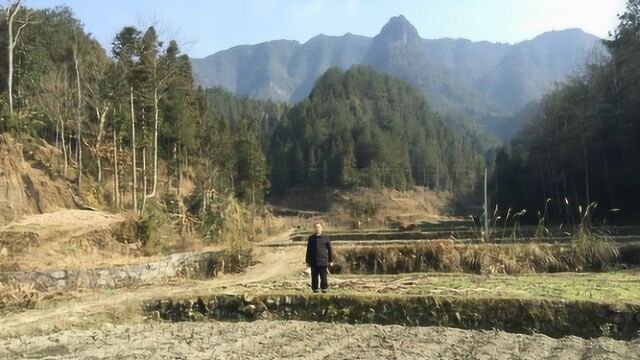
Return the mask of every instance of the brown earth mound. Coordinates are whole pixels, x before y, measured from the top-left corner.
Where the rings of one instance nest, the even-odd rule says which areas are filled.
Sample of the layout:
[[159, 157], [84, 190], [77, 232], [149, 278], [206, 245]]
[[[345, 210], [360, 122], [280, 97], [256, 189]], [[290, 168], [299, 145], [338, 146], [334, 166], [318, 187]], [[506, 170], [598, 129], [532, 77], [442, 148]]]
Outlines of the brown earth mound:
[[7, 224], [25, 215], [46, 213], [58, 210], [62, 208], [78, 208], [79, 201], [72, 183], [66, 178], [59, 174], [60, 164], [60, 155], [58, 150], [42, 141], [30, 139], [19, 142], [7, 134], [0, 134], [0, 225]]
[[99, 211], [92, 211], [73, 209], [63, 209], [54, 212], [27, 216], [22, 219], [0, 227], [0, 271], [39, 271], [50, 269], [89, 268], [96, 266], [127, 263], [142, 254], [138, 243], [128, 244], [130, 239], [137, 240], [137, 224], [125, 216]]

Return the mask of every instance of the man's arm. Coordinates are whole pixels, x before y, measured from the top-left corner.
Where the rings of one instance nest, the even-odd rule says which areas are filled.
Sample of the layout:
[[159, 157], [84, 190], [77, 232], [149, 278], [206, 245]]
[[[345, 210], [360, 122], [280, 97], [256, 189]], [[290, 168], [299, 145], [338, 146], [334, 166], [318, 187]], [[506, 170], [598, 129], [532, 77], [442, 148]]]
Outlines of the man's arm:
[[332, 250], [332, 246], [331, 241], [329, 236], [327, 236], [326, 239], [327, 239], [326, 244], [328, 252], [328, 260], [331, 265], [333, 262]]
[[311, 237], [309, 237], [307, 241], [307, 247], [306, 252], [305, 261], [307, 265], [310, 265], [311, 251]]

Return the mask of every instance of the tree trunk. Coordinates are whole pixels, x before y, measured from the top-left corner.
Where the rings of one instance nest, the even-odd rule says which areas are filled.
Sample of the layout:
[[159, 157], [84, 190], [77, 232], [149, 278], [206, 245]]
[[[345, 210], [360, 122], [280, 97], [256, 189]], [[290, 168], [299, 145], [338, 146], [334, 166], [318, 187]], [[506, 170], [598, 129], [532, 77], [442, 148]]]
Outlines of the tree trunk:
[[82, 170], [82, 152], [81, 148], [82, 140], [82, 120], [81, 116], [82, 96], [81, 89], [80, 74], [78, 64], [78, 54], [77, 45], [73, 47], [73, 53], [75, 69], [76, 76], [77, 96], [77, 150], [77, 157], [78, 167], [76, 183], [79, 191], [81, 186]]
[[182, 164], [180, 151], [180, 147], [178, 145], [178, 154], [177, 158], [178, 172], [178, 181], [177, 192], [179, 198], [181, 195], [182, 174], [181, 167]]
[[[147, 198], [146, 193], [147, 195], [147, 179], [146, 158], [146, 146], [143, 146], [142, 151], [142, 158], [143, 164], [142, 162], [143, 183], [143, 194], [145, 194], [142, 199], [142, 202], [140, 210], [141, 215], [144, 211], [145, 207]], [[143, 143], [147, 142], [143, 140]]]
[[133, 93], [133, 89], [134, 88], [130, 87], [130, 99], [131, 119], [131, 123], [132, 135], [131, 133], [132, 141], [132, 189], [133, 205], [134, 211], [138, 211], [137, 202], [137, 191], [136, 158], [136, 150], [135, 127], [135, 117], [134, 110]]
[[96, 159], [98, 170], [97, 182], [99, 186], [101, 184], [102, 176], [101, 160], [100, 149], [103, 123], [99, 112], [99, 110], [96, 106], [96, 114], [97, 116], [100, 120], [99, 130], [96, 141], [95, 149]]
[[153, 181], [151, 197], [155, 196], [157, 187], [157, 182], [158, 172], [157, 168], [158, 150], [158, 119], [159, 115], [158, 104], [158, 91], [157, 86], [154, 89], [154, 142], [153, 175]]
[[114, 160], [113, 164], [114, 168], [114, 182], [113, 201], [116, 207], [118, 207], [119, 191], [118, 168], [117, 142], [117, 132], [114, 126], [113, 137], [113, 150]]
[[[13, 43], [10, 41], [8, 48], [8, 85], [7, 83], [8, 89], [8, 99], [9, 105], [10, 115], [13, 116], [13, 104], [12, 93], [13, 71]], [[12, 25], [10, 21], [9, 26], [9, 39], [11, 39], [13, 35], [12, 34]]]
[[489, 208], [488, 207], [487, 184], [487, 168], [485, 168], [484, 175], [484, 206], [483, 204], [484, 210], [484, 232], [483, 241], [488, 241], [489, 237], [489, 231], [488, 212]]
[[[121, 181], [123, 179], [119, 178], [118, 181], [119, 182], [118, 193], [120, 197], [119, 200], [120, 207], [122, 207], [124, 203], [124, 200], [125, 192], [123, 188], [120, 188], [120, 186], [124, 187], [124, 183], [123, 185]], [[122, 139], [119, 139], [118, 144], [119, 153], [120, 153], [122, 157], [124, 153], [123, 150]]]
[[70, 144], [74, 142], [70, 140], [73, 138], [73, 135], [69, 135], [69, 140], [67, 143], [69, 146], [69, 162], [73, 164], [74, 160], [75, 162], [76, 156], [73, 155], [73, 149]]
[[96, 157], [98, 168], [98, 183], [100, 184], [102, 177], [101, 158], [100, 149], [102, 141], [104, 134], [104, 127], [106, 120], [106, 116], [109, 110], [109, 106], [105, 106], [105, 108], [101, 114], [99, 107], [96, 106], [96, 114], [99, 120], [99, 127], [96, 142]]
[[59, 122], [56, 121], [55, 138], [55, 145], [56, 149], [59, 148]]
[[12, 117], [14, 112], [13, 109], [12, 85], [13, 79], [13, 52], [15, 45], [15, 41], [13, 35], [13, 21], [15, 16], [19, 10], [19, 3], [17, 3], [15, 10], [11, 4], [6, 7], [5, 12], [7, 17], [8, 27], [8, 76], [7, 80], [9, 109], [10, 109], [10, 114]]
[[14, 4], [8, 3], [4, 10], [6, 16], [8, 28], [8, 44], [7, 48], [8, 52], [8, 68], [7, 81], [8, 95], [10, 115], [13, 116], [14, 112], [13, 103], [13, 71], [14, 73], [13, 55], [15, 46], [19, 38], [21, 32], [29, 23], [29, 17], [31, 13], [27, 12], [24, 23], [20, 26], [14, 36], [13, 29], [13, 25], [14, 19], [20, 10], [21, 6], [21, 0], [17, 0]]
[[63, 171], [63, 175], [66, 176], [68, 167], [68, 159], [67, 161], [68, 156], [66, 147], [65, 142], [65, 133], [64, 122], [61, 116], [59, 119], [60, 120], [61, 136], [61, 143], [63, 151], [64, 164]]
[[583, 150], [584, 154], [585, 172], [585, 190], [586, 193], [587, 207], [590, 203], [589, 187], [588, 172], [588, 162], [587, 151], [586, 146]]

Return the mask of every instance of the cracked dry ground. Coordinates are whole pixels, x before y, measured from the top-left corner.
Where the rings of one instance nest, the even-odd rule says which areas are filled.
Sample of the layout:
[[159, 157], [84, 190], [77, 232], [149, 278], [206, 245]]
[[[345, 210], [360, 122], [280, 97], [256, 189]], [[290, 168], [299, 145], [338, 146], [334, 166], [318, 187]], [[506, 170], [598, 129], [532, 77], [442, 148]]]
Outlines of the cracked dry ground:
[[[378, 359], [382, 358], [429, 359], [640, 359], [640, 341], [619, 341], [607, 338], [585, 339], [571, 336], [555, 339], [542, 335], [511, 334], [499, 331], [477, 331], [438, 327], [415, 327], [337, 324], [298, 321], [210, 322], [177, 323], [159, 322], [143, 318], [139, 308], [142, 301], [161, 297], [208, 291], [240, 292], [249, 290], [272, 289], [278, 284], [291, 290], [304, 284], [303, 275], [304, 266], [300, 261], [303, 248], [262, 249], [261, 263], [238, 275], [227, 275], [207, 281], [188, 281], [120, 290], [88, 292], [48, 302], [35, 309], [0, 315], [0, 359], [36, 358], [59, 359], [153, 359], [176, 358], [186, 359], [303, 358], [320, 359], [337, 358]], [[343, 280], [342, 288], [353, 283], [352, 279], [336, 279], [336, 286]]]

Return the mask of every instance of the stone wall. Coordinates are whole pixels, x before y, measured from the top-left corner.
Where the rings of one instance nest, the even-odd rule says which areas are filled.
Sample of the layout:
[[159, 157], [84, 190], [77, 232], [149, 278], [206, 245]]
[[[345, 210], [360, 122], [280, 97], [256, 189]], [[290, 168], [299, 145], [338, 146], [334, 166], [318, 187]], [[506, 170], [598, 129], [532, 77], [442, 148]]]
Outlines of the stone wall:
[[[32, 283], [36, 289], [41, 291], [54, 290], [68, 290], [78, 288], [114, 288], [125, 287], [138, 284], [156, 282], [171, 278], [188, 277], [208, 278], [215, 276], [219, 272], [225, 271], [225, 261], [227, 257], [224, 251], [210, 251], [206, 252], [193, 252], [173, 254], [159, 261], [150, 263], [112, 267], [100, 267], [91, 269], [65, 270], [41, 272], [0, 272], [0, 282]], [[227, 260], [226, 271], [233, 270], [246, 266], [247, 261], [236, 264], [230, 268], [230, 264]], [[249, 255], [233, 256], [234, 260], [240, 257]]]
[[640, 335], [640, 306], [629, 304], [610, 304], [587, 301], [574, 301], [531, 299], [440, 297], [415, 295], [382, 296], [351, 295], [287, 294], [226, 294], [153, 300], [143, 304], [144, 311], [151, 318], [173, 321], [217, 320], [246, 321], [261, 319], [298, 320], [330, 322], [391, 324], [421, 326], [442, 326], [466, 329], [500, 330], [515, 333], [541, 333], [556, 338], [571, 335], [587, 338], [606, 336], [626, 340], [637, 339]]

